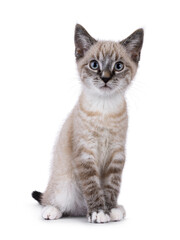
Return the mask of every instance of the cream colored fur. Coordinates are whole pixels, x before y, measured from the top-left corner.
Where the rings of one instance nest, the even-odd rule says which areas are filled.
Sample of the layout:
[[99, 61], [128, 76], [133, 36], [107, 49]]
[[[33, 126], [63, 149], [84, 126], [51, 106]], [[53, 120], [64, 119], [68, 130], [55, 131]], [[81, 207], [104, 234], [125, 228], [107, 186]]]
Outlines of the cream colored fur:
[[[131, 58], [130, 45], [127, 52], [126, 49], [127, 39], [123, 44], [107, 41], [94, 41], [81, 25], [77, 25], [76, 29], [77, 35], [77, 47], [76, 52], [78, 60], [77, 62], [78, 70], [82, 85], [82, 91], [77, 103], [65, 122], [55, 144], [50, 179], [46, 191], [42, 194], [41, 203], [45, 208], [42, 215], [45, 219], [56, 219], [65, 214], [76, 216], [83, 216], [89, 213], [89, 222], [104, 222], [121, 220], [126, 215], [123, 206], [116, 207], [116, 203], [111, 207], [111, 203], [107, 202], [107, 209], [104, 202], [108, 199], [108, 189], [106, 193], [106, 188], [111, 187], [116, 196], [119, 191], [121, 180], [121, 174], [123, 169], [125, 158], [125, 146], [128, 121], [125, 97], [124, 98], [125, 91], [136, 73], [137, 65]], [[123, 61], [124, 67], [122, 73], [115, 73], [114, 78], [107, 83], [108, 88], [103, 89], [104, 83], [97, 73], [89, 68], [89, 62], [93, 59], [98, 59], [101, 70], [103, 67], [103, 60], [105, 65], [111, 66], [110, 71], [113, 71], [114, 65], [117, 61]], [[97, 194], [97, 201], [102, 202], [103, 210], [91, 201], [93, 194], [87, 191], [89, 186], [94, 187], [95, 191], [94, 194]], [[85, 45], [86, 50], [85, 54], [79, 48], [81, 44]], [[133, 55], [133, 59], [137, 60], [139, 55]], [[105, 195], [101, 194], [104, 190]], [[81, 43], [81, 34], [83, 38]], [[88, 45], [93, 42], [92, 46]], [[138, 30], [135, 34], [139, 34]]]
[[[109, 148], [107, 152], [107, 145], [110, 140], [111, 144], [111, 148], [113, 149], [125, 144], [127, 124], [127, 115], [126, 110], [120, 118], [125, 117], [122, 125], [118, 125], [118, 119], [112, 122], [108, 117], [111, 114], [117, 114], [126, 107], [124, 96], [120, 95], [115, 97], [110, 97], [108, 100], [103, 98], [96, 98], [85, 90], [86, 94], [82, 93], [77, 104], [63, 126], [60, 134], [57, 140], [54, 150], [54, 156], [53, 160], [50, 180], [47, 189], [43, 195], [42, 205], [50, 205], [58, 207], [61, 212], [66, 212], [72, 215], [85, 215], [87, 211], [86, 204], [82, 195], [82, 193], [77, 184], [74, 173], [76, 170], [73, 165], [73, 158], [72, 145], [81, 144], [88, 148], [91, 143], [95, 151], [98, 147], [99, 153], [98, 165], [101, 167], [105, 162], [108, 157], [108, 151], [113, 151]], [[88, 147], [82, 137], [79, 143], [79, 136], [82, 136], [91, 138], [91, 134], [88, 129], [87, 126], [91, 129], [105, 128], [108, 128], [115, 132], [119, 131], [121, 134], [112, 138], [112, 136], [108, 135], [108, 131], [104, 131], [100, 134], [98, 142], [94, 144], [93, 140], [88, 142]], [[84, 112], [80, 110], [80, 103], [87, 111], [98, 112], [101, 114], [95, 118], [96, 126], [92, 127], [92, 116], [84, 116]], [[83, 158], [89, 158], [88, 153]], [[82, 117], [84, 117], [84, 121], [83, 123]], [[100, 143], [97, 148], [97, 144]]]

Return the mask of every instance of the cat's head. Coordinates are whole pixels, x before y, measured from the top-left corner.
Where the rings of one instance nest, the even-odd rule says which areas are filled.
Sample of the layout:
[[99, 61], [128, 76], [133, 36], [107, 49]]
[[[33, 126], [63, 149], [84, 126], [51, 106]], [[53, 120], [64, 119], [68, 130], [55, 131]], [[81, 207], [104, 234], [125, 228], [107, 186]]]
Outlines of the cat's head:
[[89, 91], [93, 93], [97, 93], [99, 95], [104, 96], [123, 93], [126, 89], [135, 75], [138, 65], [140, 58], [140, 54], [143, 42], [143, 29], [138, 29], [127, 38], [119, 42], [107, 41], [98, 41], [93, 38], [89, 34], [81, 25], [77, 24], [75, 30], [75, 54], [79, 73], [83, 86]]

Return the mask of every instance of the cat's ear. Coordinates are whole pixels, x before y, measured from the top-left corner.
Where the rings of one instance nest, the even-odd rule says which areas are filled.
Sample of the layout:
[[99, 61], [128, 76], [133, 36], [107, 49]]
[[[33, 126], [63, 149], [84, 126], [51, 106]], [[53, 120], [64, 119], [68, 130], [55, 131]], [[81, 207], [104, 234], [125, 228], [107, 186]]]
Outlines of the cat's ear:
[[144, 31], [141, 27], [141, 29], [139, 29], [134, 32], [128, 37], [122, 41], [120, 42], [126, 49], [128, 53], [129, 53], [132, 60], [137, 63], [139, 62], [140, 58], [141, 49], [143, 44]]
[[90, 36], [90, 34], [86, 31], [84, 27], [83, 27], [79, 24], [77, 24], [75, 28], [75, 34], [74, 38], [75, 44], [75, 55], [77, 60], [82, 57], [83, 57], [85, 52], [96, 42], [97, 42], [94, 38]]

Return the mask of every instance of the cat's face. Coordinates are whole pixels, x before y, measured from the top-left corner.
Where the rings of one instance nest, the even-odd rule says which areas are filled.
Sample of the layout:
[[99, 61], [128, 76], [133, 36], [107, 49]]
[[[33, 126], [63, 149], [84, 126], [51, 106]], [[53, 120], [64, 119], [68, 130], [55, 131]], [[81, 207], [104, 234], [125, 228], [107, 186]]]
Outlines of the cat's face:
[[89, 35], [85, 29], [80, 25], [76, 25], [75, 35], [75, 39], [76, 51], [75, 53], [77, 62], [78, 70], [84, 87], [93, 93], [97, 93], [99, 95], [104, 96], [123, 93], [133, 78], [136, 72], [140, 56], [140, 51], [142, 46], [143, 40], [143, 30], [139, 29], [126, 39], [120, 42], [102, 41], [97, 41]]

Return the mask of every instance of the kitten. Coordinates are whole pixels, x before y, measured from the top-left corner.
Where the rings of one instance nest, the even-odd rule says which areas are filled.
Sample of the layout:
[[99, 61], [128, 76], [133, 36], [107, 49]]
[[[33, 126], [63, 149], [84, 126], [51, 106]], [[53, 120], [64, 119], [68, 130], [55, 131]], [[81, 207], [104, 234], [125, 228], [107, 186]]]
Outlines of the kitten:
[[35, 191], [31, 194], [41, 205], [45, 206], [42, 213], [43, 219], [58, 219], [64, 215], [77, 216], [83, 216], [87, 214], [89, 222], [101, 223], [120, 220], [124, 218], [125, 212], [123, 206], [117, 206], [117, 200], [121, 183], [121, 177], [125, 161], [125, 146], [128, 121], [126, 106], [126, 102], [124, 97], [125, 91], [135, 76], [140, 58], [140, 53], [143, 42], [143, 29], [139, 29], [124, 40], [120, 42], [104, 41], [98, 41], [91, 37], [89, 34], [81, 25], [77, 24], [75, 30], [75, 54], [79, 73], [82, 85], [82, 92], [77, 103], [64, 124], [55, 146], [54, 153], [51, 176], [46, 191], [42, 193]]

